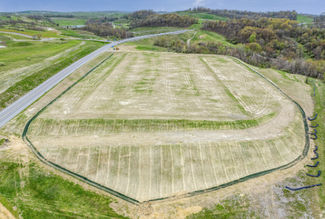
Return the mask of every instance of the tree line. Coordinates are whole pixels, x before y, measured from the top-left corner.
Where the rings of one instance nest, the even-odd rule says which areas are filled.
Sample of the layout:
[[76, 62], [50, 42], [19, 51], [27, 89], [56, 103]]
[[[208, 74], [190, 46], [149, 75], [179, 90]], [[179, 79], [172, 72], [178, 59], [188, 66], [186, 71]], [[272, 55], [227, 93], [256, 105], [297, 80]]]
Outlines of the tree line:
[[[139, 27], [167, 27], [165, 26], [172, 27], [188, 27], [199, 22], [197, 18], [189, 17], [188, 15], [182, 16], [175, 13], [164, 14], [160, 15], [154, 13], [150, 15], [149, 15], [143, 19], [133, 19], [130, 23], [130, 29], [136, 28]], [[138, 14], [139, 16], [142, 14]]]
[[45, 20], [51, 23], [55, 24], [56, 23], [52, 21], [49, 17], [38, 15], [28, 15], [27, 18], [35, 20]]
[[154, 11], [150, 10], [139, 10], [141, 11], [136, 11], [130, 14], [127, 14], [121, 17], [129, 20], [136, 19], [144, 19], [150, 16], [155, 15], [157, 14]]
[[195, 8], [191, 9], [192, 11], [201, 12], [205, 12], [210, 14], [214, 14], [218, 16], [227, 17], [231, 19], [236, 19], [247, 18], [257, 20], [263, 17], [270, 18], [284, 18], [292, 20], [297, 20], [297, 13], [295, 10], [291, 11], [287, 11], [269, 12], [259, 12], [247, 11], [220, 9], [213, 9], [202, 7], [193, 7]]
[[122, 39], [133, 37], [133, 33], [131, 32], [130, 32], [124, 28], [114, 28], [111, 24], [107, 23], [103, 23], [101, 24], [97, 23], [94, 23], [90, 24], [85, 25], [87, 26], [82, 27], [82, 29], [93, 33], [98, 36], [102, 37], [106, 37], [111, 36]]
[[325, 12], [322, 13], [318, 16], [314, 16], [313, 18], [315, 23], [316, 22], [324, 22], [325, 20]]
[[91, 18], [87, 20], [86, 21], [85, 23], [86, 25], [91, 24], [104, 24], [106, 23], [111, 24], [108, 22], [111, 22], [119, 19], [118, 17], [110, 16], [107, 17], [107, 16], [103, 17], [95, 18]]

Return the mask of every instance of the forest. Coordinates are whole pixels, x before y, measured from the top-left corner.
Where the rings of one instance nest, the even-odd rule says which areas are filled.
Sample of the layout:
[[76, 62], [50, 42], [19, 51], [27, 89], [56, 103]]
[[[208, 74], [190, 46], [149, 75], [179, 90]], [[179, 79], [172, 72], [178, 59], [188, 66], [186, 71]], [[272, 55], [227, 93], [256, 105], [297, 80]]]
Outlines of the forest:
[[219, 33], [235, 44], [240, 43], [245, 44], [248, 49], [265, 57], [276, 58], [280, 56], [289, 59], [302, 58], [303, 56], [304, 48], [311, 58], [315, 58], [317, 60], [325, 58], [325, 29], [311, 28], [303, 28], [295, 21], [291, 21], [287, 19], [262, 18], [257, 21], [250, 19], [233, 20], [224, 22], [221, 21], [217, 22], [211, 21], [205, 22], [203, 29]]
[[[194, 24], [198, 23], [198, 19], [187, 16], [187, 15], [183, 16], [173, 13], [160, 15], [150, 10], [140, 10], [142, 11], [137, 11], [133, 13], [126, 14], [120, 18], [130, 20], [129, 29], [133, 29], [139, 27], [166, 27], [164, 26], [173, 27], [188, 27]], [[95, 35], [103, 37], [112, 36], [123, 39], [126, 38], [133, 37], [133, 33], [124, 28], [113, 28], [112, 22], [119, 19], [118, 17], [104, 17], [87, 19], [86, 26], [81, 29], [94, 33]]]
[[247, 18], [257, 20], [264, 17], [267, 18], [284, 18], [292, 20], [296, 20], [297, 18], [297, 14], [294, 10], [292, 11], [288, 11], [268, 12], [257, 12], [249, 11], [231, 10], [223, 9], [225, 10], [217, 9], [211, 9], [203, 7], [195, 7], [192, 9], [188, 9], [190, 10], [198, 12], [205, 12], [210, 14], [214, 14], [219, 16], [226, 17], [232, 19], [236, 19]]
[[134, 33], [130, 32], [124, 28], [115, 28], [108, 22], [104, 23], [93, 23], [89, 24], [89, 22], [86, 26], [82, 27], [82, 29], [93, 33], [98, 36], [102, 37], [106, 37], [111, 36], [116, 37], [122, 39], [133, 37], [133, 34]]
[[[156, 14], [151, 14], [147, 13], [146, 16], [143, 16], [143, 13], [137, 15], [137, 17], [145, 17], [142, 19], [136, 19], [138, 18], [133, 19], [130, 23], [130, 29], [141, 27], [188, 27], [194, 24], [198, 24], [198, 19], [191, 17], [187, 16], [189, 15], [182, 16], [175, 13], [163, 14], [162, 15]], [[131, 17], [133, 16], [132, 14]]]
[[131, 20], [132, 19], [144, 19], [150, 16], [156, 15], [156, 12], [155, 12], [151, 10], [139, 10], [141, 11], [136, 11], [130, 14], [128, 14], [124, 15], [124, 18], [127, 19]]
[[325, 20], [325, 12], [322, 13], [322, 14], [318, 16], [314, 16], [314, 22], [324, 22]]

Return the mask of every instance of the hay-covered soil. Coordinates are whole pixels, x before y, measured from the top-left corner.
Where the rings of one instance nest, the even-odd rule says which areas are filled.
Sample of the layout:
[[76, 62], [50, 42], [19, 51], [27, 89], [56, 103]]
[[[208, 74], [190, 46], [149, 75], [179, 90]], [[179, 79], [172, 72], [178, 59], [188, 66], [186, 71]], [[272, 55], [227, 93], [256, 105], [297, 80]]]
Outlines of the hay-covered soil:
[[47, 159], [64, 167], [132, 198], [142, 201], [167, 197], [210, 188], [256, 173], [288, 164], [297, 158], [301, 154], [305, 144], [304, 131], [301, 114], [294, 104], [261, 77], [226, 57], [206, 55], [185, 55], [169, 53], [133, 53], [115, 52], [114, 56], [97, 69], [43, 112], [31, 125], [28, 135], [33, 143]]

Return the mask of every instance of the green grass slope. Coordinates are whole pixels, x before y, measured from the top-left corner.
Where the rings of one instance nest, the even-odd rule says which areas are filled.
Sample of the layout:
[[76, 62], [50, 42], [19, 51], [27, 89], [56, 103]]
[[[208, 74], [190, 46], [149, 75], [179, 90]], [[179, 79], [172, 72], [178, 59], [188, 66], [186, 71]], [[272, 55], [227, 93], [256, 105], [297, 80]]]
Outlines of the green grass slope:
[[158, 39], [164, 38], [168, 41], [175, 41], [179, 40], [187, 44], [187, 40], [191, 39], [193, 36], [195, 32], [196, 32], [195, 36], [194, 37], [190, 42], [192, 44], [198, 43], [215, 42], [219, 42], [223, 44], [224, 45], [231, 47], [235, 46], [235, 45], [228, 42], [227, 41], [225, 37], [217, 33], [203, 30], [196, 28], [196, 31], [190, 31], [182, 34], [174, 35], [168, 35], [150, 38], [140, 40], [132, 42], [127, 42], [126, 44], [130, 45], [134, 45], [138, 47], [135, 48], [142, 51], [154, 50], [153, 51], [163, 52], [168, 51], [168, 48], [161, 47], [157, 46], [154, 45], [154, 42]]
[[181, 30], [183, 30], [187, 28], [170, 27], [138, 27], [140, 28], [135, 28], [131, 30], [130, 31], [134, 33], [135, 36], [139, 36], [153, 34], [163, 33], [167, 32], [171, 32]]
[[23, 34], [27, 35], [32, 36], [40, 34], [42, 38], [43, 37], [47, 38], [50, 37], [58, 37], [58, 36], [57, 32], [51, 31], [40, 31], [28, 30], [20, 31], [9, 29], [0, 29], [0, 31], [9, 32], [11, 32]]
[[297, 21], [300, 23], [309, 23], [313, 22], [313, 19], [303, 15], [297, 15]]
[[86, 19], [52, 19], [52, 21], [58, 24], [60, 25], [58, 26], [62, 26], [77, 25], [85, 25]]
[[[104, 43], [94, 42], [85, 42], [87, 43], [74, 51], [56, 60], [55, 59], [51, 65], [44, 66], [46, 67], [42, 69], [37, 69], [32, 74], [28, 75], [17, 82], [0, 94], [0, 109], [6, 107], [19, 98], [30, 91], [61, 70], [67, 67], [79, 59], [87, 55], [97, 49], [101, 47]], [[8, 47], [0, 50], [0, 62], [4, 62], [7, 66], [1, 66], [0, 70], [4, 77], [7, 71], [26, 66], [29, 66], [34, 63], [43, 62], [46, 58], [51, 57], [81, 43], [78, 41], [71, 41], [67, 43], [37, 42], [23, 41], [25, 42], [11, 42]], [[11, 78], [5, 78], [6, 80]]]
[[26, 219], [63, 218], [125, 218], [119, 215], [108, 205], [115, 201], [107, 196], [91, 191], [87, 191], [79, 185], [62, 178], [41, 168], [33, 162], [22, 163], [20, 160], [16, 161], [10, 158], [10, 161], [4, 157], [4, 152], [0, 153], [0, 177], [0, 202], [17, 217], [21, 217]]
[[187, 15], [191, 17], [193, 17], [204, 20], [217, 20], [226, 21], [227, 19], [227, 18], [219, 16], [213, 14], [209, 14], [204, 12], [185, 11], [180, 11], [178, 12], [177, 13], [177, 14], [182, 15]]

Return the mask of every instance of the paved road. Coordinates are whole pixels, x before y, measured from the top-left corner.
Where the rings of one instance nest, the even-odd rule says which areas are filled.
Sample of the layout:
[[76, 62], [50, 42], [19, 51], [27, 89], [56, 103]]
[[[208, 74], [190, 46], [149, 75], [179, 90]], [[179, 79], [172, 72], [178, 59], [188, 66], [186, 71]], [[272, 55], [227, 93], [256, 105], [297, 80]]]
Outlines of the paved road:
[[23, 36], [29, 38], [34, 38], [31, 36], [19, 33], [11, 32], [0, 31], [0, 33], [12, 34], [17, 35]]
[[[28, 35], [19, 33], [13, 32], [0, 31], [0, 33], [5, 33], [11, 35], [17, 35], [21, 36], [32, 39], [30, 40], [22, 40], [12, 39], [15, 41], [34, 41], [33, 38], [33, 36]], [[41, 41], [46, 41], [55, 39], [59, 39], [57, 38], [41, 38], [40, 42]]]
[[[58, 39], [62, 39], [62, 38], [66, 40], [79, 40], [94, 41], [103, 42], [107, 42], [107, 40], [105, 39], [101, 40], [93, 39], [88, 39], [72, 37], [68, 38], [64, 38], [64, 34], [63, 36], [62, 34], [60, 38], [49, 37], [51, 38], [43, 38], [42, 36], [41, 40], [36, 40], [39, 41], [45, 41]], [[34, 37], [29, 35], [13, 32], [0, 31], [0, 33], [3, 33], [17, 35], [23, 36], [28, 38], [32, 38]], [[179, 31], [171, 32], [159, 34], [148, 35], [142, 36], [140, 37], [145, 37], [149, 36], [150, 37], [158, 35], [167, 34], [171, 34], [181, 32], [192, 31], [190, 30], [183, 30]], [[33, 40], [20, 40], [14, 39], [14, 41], [35, 41]], [[129, 38], [132, 39], [138, 38], [136, 37], [134, 38]], [[130, 41], [132, 40], [127, 39]], [[119, 40], [118, 42], [120, 42]]]
[[179, 31], [158, 34], [148, 35], [131, 38], [113, 42], [104, 46], [88, 55], [79, 60], [50, 78], [34, 89], [0, 112], [0, 128], [25, 109], [44, 94], [76, 70], [88, 62], [92, 59], [105, 51], [111, 47], [126, 42], [131, 41], [135, 41], [141, 39], [157, 36], [172, 34], [179, 34], [185, 32], [189, 30], [183, 30]]

